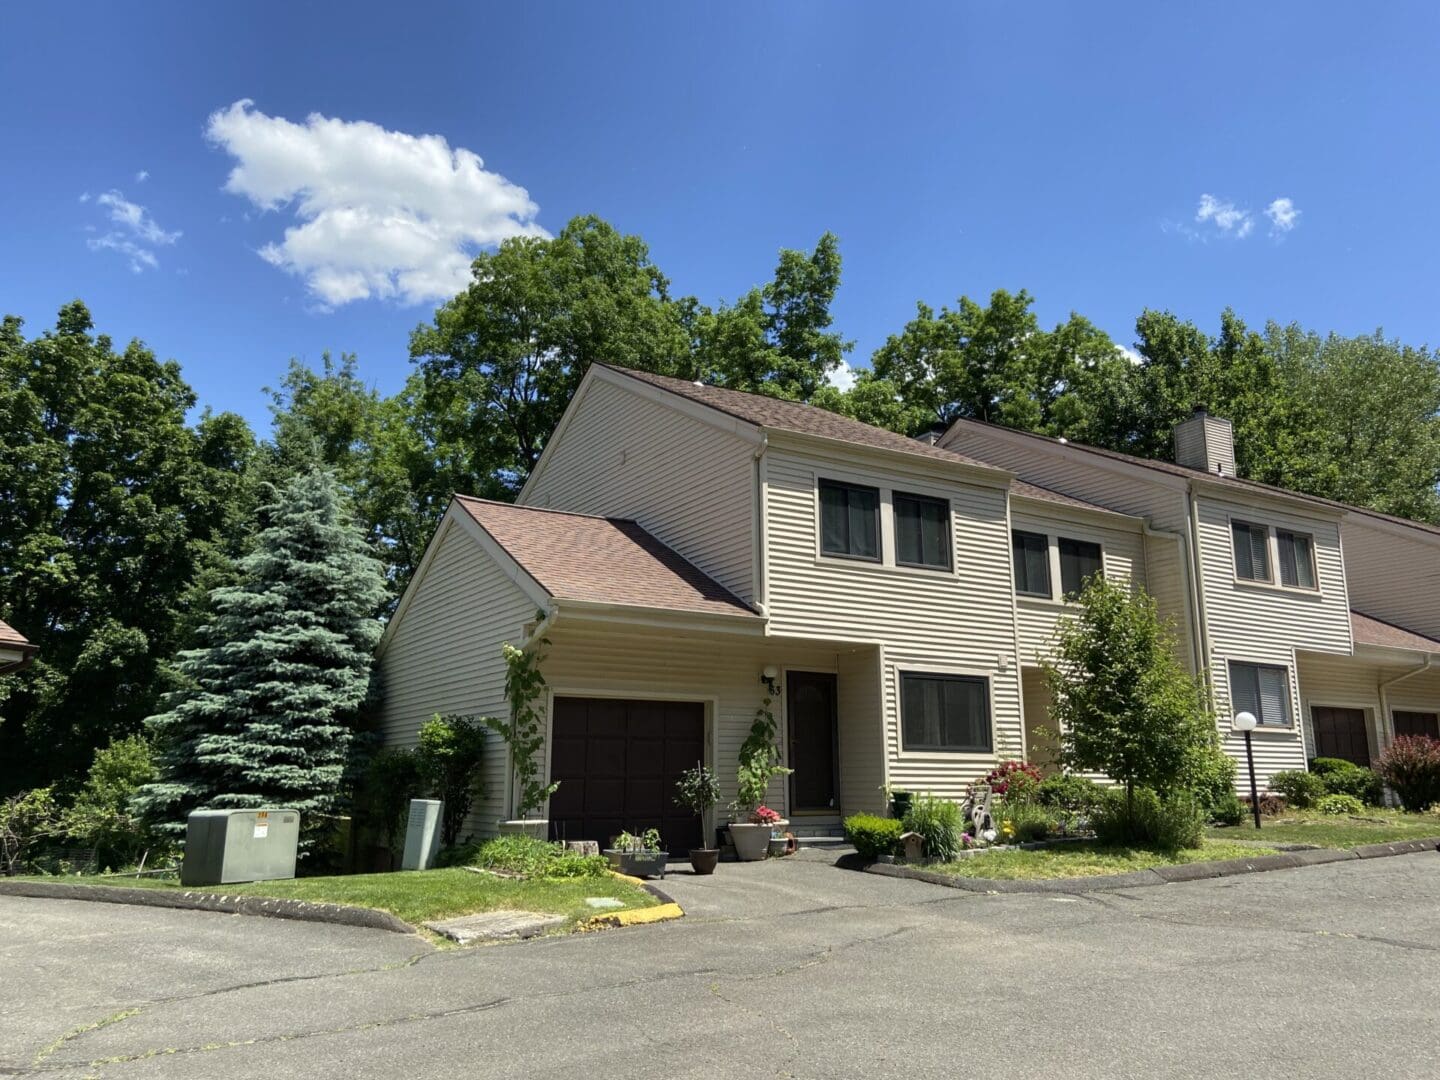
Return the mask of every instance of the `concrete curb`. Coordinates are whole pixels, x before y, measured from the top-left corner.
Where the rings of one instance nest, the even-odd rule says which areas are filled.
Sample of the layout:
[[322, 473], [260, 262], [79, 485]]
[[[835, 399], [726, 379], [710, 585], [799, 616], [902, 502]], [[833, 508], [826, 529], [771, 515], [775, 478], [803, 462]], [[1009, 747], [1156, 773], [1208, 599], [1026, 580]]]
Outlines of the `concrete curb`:
[[1245, 859], [1220, 860], [1161, 867], [1112, 875], [1036, 880], [1019, 880], [958, 877], [904, 864], [870, 862], [857, 855], [846, 855], [835, 861], [837, 867], [885, 876], [915, 880], [968, 892], [985, 893], [1082, 893], [1210, 879], [1360, 859], [1366, 859], [1440, 850], [1440, 837], [1363, 845], [1352, 849], [1304, 848]]
[[7, 881], [0, 878], [0, 894], [134, 905], [327, 923], [408, 934], [416, 932], [416, 928], [390, 913], [374, 909], [280, 898], [200, 892], [26, 881]]

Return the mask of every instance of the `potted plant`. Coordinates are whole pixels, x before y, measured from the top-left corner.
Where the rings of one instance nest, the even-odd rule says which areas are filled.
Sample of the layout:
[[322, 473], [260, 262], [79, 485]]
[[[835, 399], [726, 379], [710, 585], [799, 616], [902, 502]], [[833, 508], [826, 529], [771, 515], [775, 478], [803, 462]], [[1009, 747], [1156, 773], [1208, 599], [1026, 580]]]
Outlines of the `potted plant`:
[[738, 754], [737, 797], [732, 805], [731, 840], [741, 861], [757, 861], [766, 858], [770, 839], [775, 829], [788, 824], [779, 814], [762, 805], [772, 779], [789, 774], [792, 770], [781, 765], [776, 722], [770, 707], [777, 689], [772, 668], [761, 679], [767, 691], [758, 708], [751, 729]]
[[658, 829], [652, 828], [637, 836], [626, 831], [613, 838], [613, 847], [605, 851], [613, 869], [623, 874], [635, 877], [664, 877], [668, 856], [661, 848]]
[[[704, 834], [704, 818], [707, 812], [721, 800], [718, 780], [713, 770], [698, 762], [694, 767], [683, 772], [676, 784], [675, 802], [690, 810], [702, 819], [702, 837]], [[689, 856], [693, 872], [702, 875], [713, 874], [719, 859], [719, 848], [690, 848]]]

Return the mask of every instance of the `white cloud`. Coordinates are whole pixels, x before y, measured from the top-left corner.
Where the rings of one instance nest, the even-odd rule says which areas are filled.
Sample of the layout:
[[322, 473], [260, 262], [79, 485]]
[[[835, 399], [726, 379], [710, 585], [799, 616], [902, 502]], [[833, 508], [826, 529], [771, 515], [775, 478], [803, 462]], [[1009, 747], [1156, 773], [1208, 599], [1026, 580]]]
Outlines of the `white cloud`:
[[[111, 227], [107, 233], [87, 238], [87, 244], [92, 250], [117, 252], [128, 257], [131, 271], [138, 274], [147, 269], [156, 269], [159, 265], [154, 248], [175, 244], [183, 234], [179, 231], [168, 231], [157, 223], [146, 207], [126, 199], [123, 193], [116, 188], [93, 197], [94, 204], [106, 208]], [[92, 202], [92, 196], [87, 192], [80, 195], [81, 204]], [[86, 225], [86, 232], [95, 232], [93, 226]]]
[[205, 136], [237, 160], [224, 188], [268, 212], [290, 209], [297, 223], [258, 251], [267, 262], [302, 278], [316, 298], [328, 308], [367, 298], [396, 298], [409, 305], [450, 298], [468, 284], [474, 251], [514, 236], [548, 236], [534, 220], [539, 209], [523, 188], [484, 168], [482, 158], [465, 148], [451, 148], [444, 137], [391, 131], [367, 121], [344, 121], [312, 113], [302, 124], [261, 113], [247, 99], [211, 114]]
[[857, 373], [855, 369], [842, 360], [839, 366], [828, 371], [826, 375], [826, 382], [842, 392], [848, 392], [855, 385]]
[[150, 174], [145, 170], [142, 169], [136, 173], [134, 178], [136, 183], [142, 183], [148, 180]]
[[1207, 193], [1201, 195], [1194, 220], [1199, 224], [1211, 223], [1223, 234], [1242, 240], [1251, 233], [1254, 225], [1253, 215], [1250, 210], [1238, 208], [1232, 201], [1218, 199], [1214, 196]]
[[1123, 345], [1116, 344], [1116, 350], [1120, 354], [1132, 364], [1138, 366], [1144, 364], [1144, 359], [1138, 352]]
[[1292, 199], [1285, 197], [1280, 197], [1273, 200], [1266, 208], [1264, 212], [1272, 223], [1271, 234], [1276, 235], [1287, 233], [1296, 227], [1301, 212], [1295, 205]]

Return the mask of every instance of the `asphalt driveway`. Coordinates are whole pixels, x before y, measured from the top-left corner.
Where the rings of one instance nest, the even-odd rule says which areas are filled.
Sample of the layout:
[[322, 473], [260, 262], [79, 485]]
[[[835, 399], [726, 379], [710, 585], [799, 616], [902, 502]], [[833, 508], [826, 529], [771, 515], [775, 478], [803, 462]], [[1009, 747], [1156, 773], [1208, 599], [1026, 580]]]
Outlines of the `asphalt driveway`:
[[1222, 1075], [1434, 1077], [1440, 1057], [1440, 855], [1424, 854], [1086, 896], [980, 895], [842, 871], [810, 859], [722, 868], [712, 880], [674, 875], [665, 886], [692, 914], [676, 923], [467, 950], [437, 951], [416, 938], [382, 932], [253, 918], [0, 896], [0, 1075], [209, 1078], [698, 1077], [1046, 1076], [1155, 1078]]

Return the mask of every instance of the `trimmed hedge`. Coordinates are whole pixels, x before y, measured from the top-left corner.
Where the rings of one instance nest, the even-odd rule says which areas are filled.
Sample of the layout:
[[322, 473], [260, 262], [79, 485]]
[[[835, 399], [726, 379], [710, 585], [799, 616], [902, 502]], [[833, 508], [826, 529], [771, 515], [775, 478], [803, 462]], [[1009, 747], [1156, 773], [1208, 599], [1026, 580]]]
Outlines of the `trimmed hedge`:
[[853, 845], [860, 857], [873, 859], [883, 855], [897, 855], [900, 849], [900, 836], [904, 830], [902, 820], [869, 814], [856, 814], [844, 820], [844, 831], [847, 841]]
[[1311, 808], [1328, 793], [1324, 781], [1320, 776], [1313, 773], [1297, 770], [1286, 770], [1277, 772], [1270, 778], [1269, 787], [1271, 791], [1284, 797], [1288, 806], [1297, 809], [1306, 809]]

